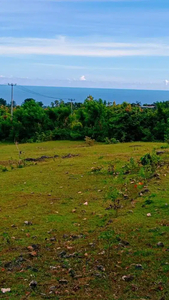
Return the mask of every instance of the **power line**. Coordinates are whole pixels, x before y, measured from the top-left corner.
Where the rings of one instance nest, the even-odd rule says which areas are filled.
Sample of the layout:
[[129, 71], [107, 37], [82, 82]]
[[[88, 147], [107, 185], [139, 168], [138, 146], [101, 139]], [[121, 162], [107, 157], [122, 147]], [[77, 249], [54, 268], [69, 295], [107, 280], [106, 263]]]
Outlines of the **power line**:
[[22, 86], [18, 86], [16, 87], [26, 92], [30, 92], [35, 95], [41, 96], [46, 98], [55, 99], [55, 100], [60, 98], [45, 95], [34, 91], [29, 89]]
[[[72, 101], [76, 101], [75, 99], [63, 98], [50, 96], [34, 91], [24, 86], [20, 85], [12, 84], [8, 84], [9, 85], [11, 86], [11, 94], [12, 92], [12, 85], [21, 90], [22, 91], [31, 93], [31, 94], [40, 96], [45, 98], [59, 100], [70, 100], [72, 103]], [[0, 84], [0, 86], [7, 86], [7, 84], [3, 84]], [[12, 96], [11, 97], [12, 99]]]

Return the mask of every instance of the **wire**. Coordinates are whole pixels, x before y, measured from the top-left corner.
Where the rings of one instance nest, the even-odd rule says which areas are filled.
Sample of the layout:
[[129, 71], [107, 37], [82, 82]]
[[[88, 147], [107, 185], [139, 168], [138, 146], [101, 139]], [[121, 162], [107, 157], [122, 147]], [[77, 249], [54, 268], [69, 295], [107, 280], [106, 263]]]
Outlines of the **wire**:
[[31, 90], [22, 86], [18, 86], [18, 84], [16, 87], [21, 90], [25, 91], [26, 92], [31, 92], [33, 94], [41, 96], [47, 98], [56, 99], [54, 100], [58, 99], [58, 98], [50, 96], [45, 95]]
[[[30, 89], [20, 85], [17, 85], [16, 87], [21, 90], [26, 92], [30, 92], [35, 95], [41, 96], [41, 97], [53, 99], [58, 100], [71, 100], [68, 98], [62, 98], [49, 96], [36, 92]], [[75, 99], [72, 100], [75, 101]]]

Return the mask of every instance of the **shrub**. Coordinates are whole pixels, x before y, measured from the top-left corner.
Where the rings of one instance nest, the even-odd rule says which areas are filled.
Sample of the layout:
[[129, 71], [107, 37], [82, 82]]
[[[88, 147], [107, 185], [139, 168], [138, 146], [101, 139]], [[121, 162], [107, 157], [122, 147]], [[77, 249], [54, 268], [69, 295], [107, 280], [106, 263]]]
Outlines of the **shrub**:
[[111, 138], [111, 143], [114, 144], [120, 143], [118, 142], [120, 141], [115, 138]]

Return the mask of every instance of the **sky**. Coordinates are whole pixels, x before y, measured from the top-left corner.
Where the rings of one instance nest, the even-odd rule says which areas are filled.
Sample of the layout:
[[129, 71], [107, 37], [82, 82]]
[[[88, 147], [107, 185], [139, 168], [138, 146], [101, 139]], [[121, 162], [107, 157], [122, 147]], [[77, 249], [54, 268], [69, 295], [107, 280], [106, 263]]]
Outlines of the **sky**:
[[53, 86], [119, 88], [150, 89], [169, 90], [169, 0], [163, 0], [48, 0], [0, 0], [0, 84], [11, 82], [24, 85], [40, 85]]

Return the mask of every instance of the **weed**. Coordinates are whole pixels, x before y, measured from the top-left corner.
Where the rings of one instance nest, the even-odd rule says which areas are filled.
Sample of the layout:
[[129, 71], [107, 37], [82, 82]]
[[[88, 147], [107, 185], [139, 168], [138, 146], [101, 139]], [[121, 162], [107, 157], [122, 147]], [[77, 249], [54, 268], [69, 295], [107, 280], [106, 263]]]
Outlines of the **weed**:
[[87, 136], [85, 138], [85, 142], [87, 146], [93, 146], [95, 142], [95, 140]]
[[99, 237], [100, 240], [103, 240], [104, 244], [104, 247], [107, 252], [107, 256], [108, 260], [110, 258], [111, 248], [113, 244], [114, 240], [114, 231], [112, 230], [108, 230], [110, 231], [105, 231], [100, 234]]

